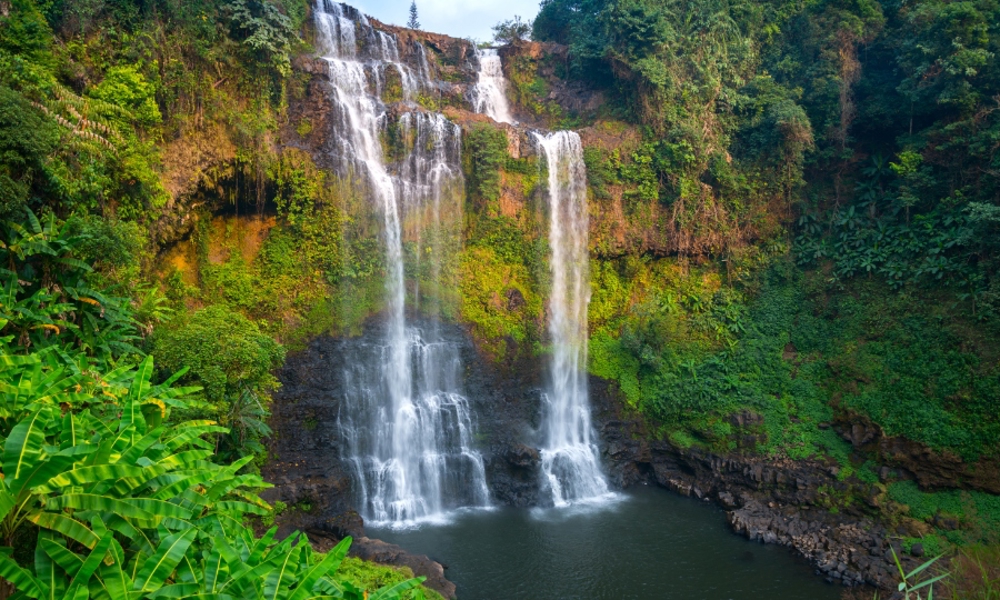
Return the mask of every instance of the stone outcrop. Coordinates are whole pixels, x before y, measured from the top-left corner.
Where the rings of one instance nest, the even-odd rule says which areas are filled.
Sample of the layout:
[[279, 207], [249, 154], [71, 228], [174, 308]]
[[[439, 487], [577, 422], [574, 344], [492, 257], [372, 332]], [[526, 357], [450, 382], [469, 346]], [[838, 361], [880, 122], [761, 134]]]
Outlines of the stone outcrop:
[[[539, 78], [546, 83], [547, 93], [542, 97], [531, 99], [536, 103], [551, 103], [558, 106], [563, 112], [586, 119], [594, 118], [606, 101], [604, 93], [590, 87], [582, 82], [568, 80], [559, 75], [568, 72], [570, 65], [569, 50], [567, 46], [550, 42], [519, 41], [499, 49], [507, 79], [516, 83], [519, 79], [529, 81]], [[524, 106], [514, 104], [513, 109], [518, 120], [536, 127], [551, 127], [555, 125], [542, 116], [533, 113]]]
[[950, 489], [959, 484], [964, 488], [1000, 495], [1000, 460], [993, 458], [981, 458], [974, 462], [967, 462], [955, 453], [944, 451], [935, 451], [924, 444], [896, 436], [889, 436], [880, 427], [865, 416], [854, 412], [845, 412], [834, 425], [837, 432], [856, 448], [880, 457], [880, 461], [908, 478], [916, 481], [924, 489]]

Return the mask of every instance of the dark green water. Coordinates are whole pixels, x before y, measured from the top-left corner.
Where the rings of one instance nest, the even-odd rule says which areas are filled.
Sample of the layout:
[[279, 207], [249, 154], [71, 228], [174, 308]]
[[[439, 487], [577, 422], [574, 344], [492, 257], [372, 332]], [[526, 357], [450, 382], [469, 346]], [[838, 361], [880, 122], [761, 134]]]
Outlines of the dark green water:
[[504, 509], [455, 515], [451, 522], [401, 531], [369, 529], [369, 535], [429, 556], [448, 566], [446, 574], [457, 586], [459, 600], [625, 600], [837, 600], [841, 588], [830, 585], [814, 574], [812, 568], [785, 548], [751, 542], [730, 532], [721, 509], [658, 489], [643, 488], [624, 494], [620, 501], [602, 507], [539, 511]]

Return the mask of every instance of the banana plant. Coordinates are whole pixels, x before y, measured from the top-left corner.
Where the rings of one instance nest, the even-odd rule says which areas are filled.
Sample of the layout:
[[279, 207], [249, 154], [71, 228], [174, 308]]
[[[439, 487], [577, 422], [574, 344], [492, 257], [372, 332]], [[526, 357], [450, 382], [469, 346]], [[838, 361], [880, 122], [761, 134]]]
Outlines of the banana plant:
[[75, 233], [72, 220], [60, 222], [51, 213], [42, 221], [28, 209], [24, 225], [13, 220], [3, 223], [0, 243], [0, 317], [6, 321], [0, 331], [14, 333], [21, 348], [42, 348], [54, 345], [72, 347], [104, 362], [111, 362], [123, 356], [141, 354], [133, 344], [138, 339], [134, 311], [128, 299], [113, 297], [92, 288], [87, 280], [93, 269], [77, 257], [88, 236]]
[[105, 411], [107, 406], [118, 404], [134, 390], [140, 405], [145, 412], [154, 417], [157, 410], [162, 413], [167, 407], [192, 406], [196, 404], [191, 395], [200, 390], [196, 387], [173, 387], [174, 383], [186, 373], [184, 369], [161, 384], [153, 385], [150, 381], [153, 371], [152, 357], [147, 357], [138, 367], [124, 366], [102, 375], [95, 372], [91, 361], [74, 362], [68, 354], [54, 347], [47, 348], [39, 352], [20, 356], [8, 352], [5, 343], [0, 339], [0, 435], [7, 435], [13, 426], [41, 405], [67, 410], [79, 411], [89, 408]]
[[[43, 389], [26, 403], [30, 414], [12, 428], [3, 446], [3, 478], [0, 482], [0, 534], [9, 542], [15, 531], [29, 522], [40, 528], [56, 532], [91, 549], [99, 537], [85, 524], [92, 513], [130, 533], [149, 525], [157, 526], [204, 516], [204, 502], [213, 495], [191, 492], [194, 487], [214, 485], [235, 479], [235, 473], [244, 463], [221, 467], [204, 461], [212, 455], [211, 444], [201, 437], [226, 431], [208, 421], [195, 421], [171, 427], [148, 427], [146, 413], [154, 423], [161, 421], [167, 404], [149, 394], [163, 387], [150, 385], [153, 361], [148, 357], [132, 375], [130, 387], [117, 391], [123, 401], [119, 404], [115, 393], [108, 393], [109, 404], [94, 404], [105, 413], [121, 410], [114, 420], [107, 414], [95, 415], [91, 408], [75, 413], [63, 401], [74, 395], [66, 390], [66, 379]], [[244, 475], [241, 484], [263, 485], [259, 478], [247, 480]], [[22, 389], [37, 381], [20, 381]], [[177, 399], [166, 393], [164, 397], [175, 403]], [[263, 506], [246, 511], [264, 511]], [[69, 378], [71, 386], [77, 379]]]
[[352, 539], [347, 537], [325, 555], [314, 552], [305, 535], [294, 535], [280, 542], [274, 540], [275, 528], [258, 540], [247, 532], [232, 539], [212, 537], [197, 529], [188, 529], [165, 537], [150, 551], [135, 551], [118, 543], [109, 529], [89, 552], [76, 552], [49, 537], [42, 537], [35, 554], [34, 574], [0, 555], [0, 575], [14, 583], [21, 598], [53, 600], [64, 598], [106, 600], [170, 599], [213, 600], [399, 600], [408, 590], [416, 591], [410, 598], [423, 598], [418, 588], [425, 578], [413, 578], [369, 592], [337, 577], [336, 572], [348, 552]]
[[[121, 369], [96, 379], [102, 398], [82, 400], [72, 397], [86, 382], [64, 370], [51, 377], [35, 369], [43, 361], [38, 357], [1, 357], [0, 365], [31, 370], [8, 395], [22, 404], [26, 415], [12, 428], [3, 443], [0, 485], [0, 536], [8, 546], [26, 527], [38, 531], [32, 571], [15, 561], [12, 548], [0, 548], [0, 577], [16, 588], [15, 598], [122, 600], [165, 598], [301, 600], [328, 598], [363, 600], [368, 593], [332, 576], [347, 550], [349, 539], [324, 558], [315, 554], [304, 535], [275, 541], [276, 528], [257, 540], [243, 522], [248, 515], [265, 515], [271, 508], [254, 493], [267, 486], [258, 475], [241, 473], [252, 456], [224, 466], [210, 462], [215, 453], [212, 438], [227, 431], [209, 420], [170, 424], [164, 418], [172, 407], [183, 406], [185, 389], [152, 384], [153, 358], [146, 358], [136, 370]], [[366, 597], [390, 600], [421, 583], [413, 579]], [[79, 401], [88, 407], [78, 411], [68, 404]]]

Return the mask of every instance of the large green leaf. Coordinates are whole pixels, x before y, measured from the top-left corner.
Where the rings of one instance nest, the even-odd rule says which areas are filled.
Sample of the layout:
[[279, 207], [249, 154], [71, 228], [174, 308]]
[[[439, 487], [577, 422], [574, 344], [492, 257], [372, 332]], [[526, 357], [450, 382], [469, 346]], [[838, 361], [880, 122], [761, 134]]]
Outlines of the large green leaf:
[[116, 562], [111, 565], [105, 565], [100, 568], [98, 575], [112, 600], [127, 600], [130, 596], [130, 591], [132, 588], [132, 582], [119, 563]]
[[71, 411], [66, 413], [63, 419], [62, 428], [60, 434], [60, 442], [62, 446], [76, 446], [81, 440], [82, 431], [79, 430], [79, 425], [77, 417]]
[[41, 528], [57, 532], [89, 548], [93, 548], [99, 540], [99, 536], [93, 533], [86, 525], [63, 514], [52, 512], [43, 512], [39, 511], [31, 515], [27, 518]]
[[65, 590], [66, 578], [63, 572], [43, 549], [42, 543], [47, 542], [55, 543], [53, 534], [43, 531], [38, 536], [39, 543], [35, 547], [35, 575], [42, 583], [43, 588], [46, 588], [45, 600], [61, 600]]
[[6, 553], [0, 554], [0, 577], [8, 581], [13, 584], [15, 588], [29, 598], [37, 599], [42, 598], [45, 594], [46, 590], [43, 583], [37, 579], [29, 572], [25, 569], [19, 566], [9, 555], [9, 549], [6, 549]]
[[130, 523], [118, 515], [114, 515], [109, 517], [108, 516], [107, 525], [108, 527], [130, 540], [137, 541], [141, 533]]
[[141, 467], [134, 467], [116, 464], [103, 464], [83, 467], [64, 472], [47, 480], [45, 484], [36, 490], [40, 493], [46, 493], [70, 486], [82, 486], [102, 481], [116, 481], [120, 479], [141, 476], [148, 471]]
[[[266, 579], [270, 572], [276, 568], [274, 564], [270, 562], [265, 562], [238, 573], [234, 572], [221, 591], [225, 593], [237, 595], [247, 595], [245, 592], [248, 586], [253, 586], [262, 580]], [[259, 592], [251, 595], [257, 596]]]
[[154, 519], [155, 515], [125, 501], [94, 494], [68, 494], [51, 499], [47, 503], [47, 509], [52, 510], [71, 508], [81, 510], [93, 510], [99, 512], [110, 512], [124, 517], [148, 520]]
[[[40, 362], [40, 358], [38, 354], [21, 356], [6, 354], [0, 354], [0, 369], [4, 369], [29, 365], [37, 364]], [[3, 319], [0, 319], [5, 325], [7, 321]], [[0, 325], [0, 329], [2, 329], [3, 325]]]
[[216, 592], [218, 584], [225, 578], [229, 571], [228, 566], [223, 559], [222, 553], [214, 548], [206, 560], [205, 565], [203, 586], [206, 591], [212, 593]]
[[267, 531], [263, 537], [254, 544], [249, 555], [245, 557], [245, 563], [252, 566], [256, 565], [270, 546], [277, 533], [277, 527], [273, 527]]
[[197, 594], [200, 590], [198, 584], [184, 583], [179, 583], [166, 586], [147, 596], [148, 600], [165, 599], [189, 598], [193, 595]]
[[84, 563], [84, 558], [69, 550], [66, 546], [51, 539], [39, 539], [39, 546], [44, 553], [71, 577], [77, 573]]
[[314, 595], [314, 588], [320, 579], [336, 571], [349, 551], [352, 541], [352, 537], [346, 537], [331, 550], [321, 562], [310, 569], [299, 579], [297, 587], [288, 600], [307, 600]]
[[45, 439], [44, 430], [50, 419], [50, 411], [46, 408], [41, 408], [13, 428], [4, 445], [4, 461], [3, 465], [5, 478], [12, 483], [16, 481], [29, 471], [35, 462], [40, 458]]
[[86, 586], [93, 574], [103, 561], [109, 550], [113, 539], [112, 535], [108, 534], [99, 541], [81, 565], [70, 584], [71, 589], [75, 586]]
[[121, 421], [118, 429], [123, 433], [131, 431], [140, 435], [145, 435], [147, 431], [147, 423], [142, 411], [142, 401], [150, 387], [150, 380], [153, 370], [153, 357], [148, 355], [138, 367], [134, 375], [125, 404]]
[[206, 473], [202, 471], [185, 476], [174, 473], [167, 477], [156, 478], [164, 485], [157, 487], [148, 493], [149, 496], [158, 499], [165, 500], [173, 498], [190, 489], [195, 486], [203, 484], [208, 477]]
[[221, 511], [227, 511], [235, 513], [247, 513], [259, 515], [266, 515], [270, 513], [269, 509], [254, 505], [246, 502], [236, 501], [220, 501], [213, 505], [216, 510]]
[[126, 502], [158, 517], [181, 519], [189, 519], [192, 513], [176, 504], [165, 501], [147, 498], [134, 498], [123, 500]]
[[[222, 427], [214, 426], [214, 422], [210, 421], [194, 421], [183, 424], [175, 431], [175, 435], [164, 440], [164, 447], [166, 451], [174, 452], [186, 445], [193, 442], [198, 441], [200, 437], [208, 434], [217, 433], [223, 434], [228, 433], [229, 429]], [[200, 440], [204, 443], [211, 443], [206, 440]]]
[[144, 436], [137, 441], [122, 454], [118, 462], [125, 464], [135, 464], [136, 461], [145, 454], [147, 450], [159, 442], [165, 428], [158, 427]]
[[132, 496], [136, 497], [149, 494], [145, 489], [154, 481], [163, 476], [168, 470], [167, 468], [154, 465], [142, 466], [141, 474], [137, 477], [124, 478], [118, 481], [109, 492], [121, 497], [128, 496]]
[[298, 560], [303, 548], [299, 545], [288, 552], [278, 560], [274, 570], [269, 573], [264, 583], [264, 600], [278, 600], [283, 592], [286, 592], [288, 587], [294, 579], [298, 566]]
[[151, 388], [150, 381], [154, 366], [153, 361], [153, 357], [149, 354], [138, 367], [129, 390], [128, 400], [137, 404], [145, 398], [146, 392]]
[[241, 486], [245, 486], [256, 479], [254, 476], [247, 475], [247, 476], [234, 477], [223, 480], [209, 488], [205, 495], [210, 501], [217, 501], [237, 488]]
[[16, 499], [5, 489], [0, 489], [0, 521], [2, 521], [17, 504]]
[[151, 556], [144, 562], [141, 570], [135, 578], [134, 589], [145, 592], [150, 592], [158, 589], [174, 570], [195, 538], [198, 530], [191, 529], [176, 533], [163, 539], [157, 548], [156, 553]]
[[[63, 455], [37, 459], [22, 472], [22, 476], [11, 483], [12, 490], [22, 493], [26, 490], [39, 487], [53, 476], [65, 471], [78, 461], [79, 457]], [[52, 490], [36, 490], [35, 493], [46, 493]]]
[[400, 582], [394, 585], [382, 588], [377, 591], [373, 594], [369, 596], [369, 600], [397, 600], [405, 592], [418, 587], [423, 583], [426, 577], [419, 577]]
[[172, 467], [187, 467], [198, 461], [210, 458], [215, 453], [210, 450], [191, 450], [168, 456], [156, 463], [157, 465], [169, 468]]

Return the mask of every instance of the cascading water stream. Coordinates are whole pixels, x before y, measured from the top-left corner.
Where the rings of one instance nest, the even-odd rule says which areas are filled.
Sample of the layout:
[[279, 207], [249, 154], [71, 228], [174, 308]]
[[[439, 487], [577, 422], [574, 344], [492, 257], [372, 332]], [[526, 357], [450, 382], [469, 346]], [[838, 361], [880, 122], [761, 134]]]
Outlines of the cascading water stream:
[[407, 324], [404, 240], [414, 239], [421, 244], [424, 227], [431, 229], [431, 281], [440, 277], [443, 197], [461, 188], [460, 129], [441, 115], [414, 111], [400, 115], [396, 124], [403, 138], [412, 141], [408, 154], [390, 165], [382, 145], [390, 117], [382, 99], [393, 73], [398, 74], [404, 101], [413, 98], [421, 88], [430, 86], [428, 66], [420, 45], [415, 42], [416, 70], [402, 61], [397, 38], [373, 28], [362, 14], [347, 5], [318, 0], [314, 14], [320, 53], [329, 65], [333, 114], [331, 132], [335, 142], [334, 158], [342, 176], [355, 178], [381, 214], [386, 264], [386, 307], [382, 341], [368, 345], [345, 367], [347, 384], [340, 414], [340, 430], [345, 441], [343, 455], [354, 468], [357, 499], [361, 514], [371, 522], [396, 525], [434, 517], [460, 506], [485, 506], [490, 503], [482, 458], [472, 447], [474, 425], [467, 399], [461, 394], [458, 375], [462, 369], [456, 343], [441, 339], [432, 319], [428, 327], [420, 328]]
[[549, 371], [551, 386], [546, 395], [545, 433], [547, 442], [541, 453], [543, 482], [550, 489], [554, 505], [561, 506], [578, 501], [599, 498], [609, 493], [608, 486], [599, 464], [597, 446], [593, 443], [587, 381], [587, 310], [590, 297], [589, 284], [588, 225], [586, 175], [581, 140], [575, 132], [562, 131], [544, 135], [534, 134], [540, 152], [548, 167], [547, 192], [550, 224], [549, 233], [552, 284], [549, 303], [549, 332], [552, 344], [552, 355]]
[[473, 90], [472, 99], [475, 112], [485, 114], [497, 122], [508, 123], [515, 123], [506, 94], [507, 82], [504, 76], [501, 59], [496, 49], [487, 48], [476, 51], [480, 66], [477, 83]]

